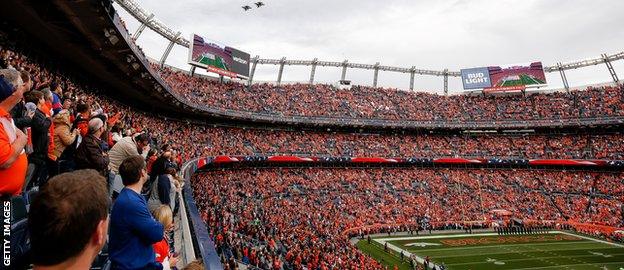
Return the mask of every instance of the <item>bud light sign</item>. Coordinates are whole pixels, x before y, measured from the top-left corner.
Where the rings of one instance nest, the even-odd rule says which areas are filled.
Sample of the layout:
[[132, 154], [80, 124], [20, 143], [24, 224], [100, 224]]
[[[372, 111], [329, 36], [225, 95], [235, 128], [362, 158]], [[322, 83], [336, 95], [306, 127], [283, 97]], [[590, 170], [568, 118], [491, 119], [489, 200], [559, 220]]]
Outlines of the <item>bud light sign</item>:
[[461, 71], [461, 76], [464, 89], [468, 89], [487, 88], [492, 86], [491, 83], [489, 70], [486, 66], [481, 68], [477, 68], [463, 69]]

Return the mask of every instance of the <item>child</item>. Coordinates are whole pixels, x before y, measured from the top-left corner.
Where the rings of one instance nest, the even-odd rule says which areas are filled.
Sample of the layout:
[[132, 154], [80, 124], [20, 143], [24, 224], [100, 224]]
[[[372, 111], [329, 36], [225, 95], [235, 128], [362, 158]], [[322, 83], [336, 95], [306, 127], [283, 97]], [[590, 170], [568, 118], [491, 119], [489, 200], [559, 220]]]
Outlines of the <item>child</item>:
[[156, 256], [156, 261], [163, 264], [163, 270], [173, 269], [177, 263], [178, 258], [169, 255], [170, 251], [168, 241], [169, 236], [168, 232], [173, 228], [173, 215], [171, 210], [169, 206], [165, 205], [161, 205], [153, 211], [153, 217], [157, 220], [163, 225], [165, 233], [163, 238], [160, 242], [153, 244], [153, 248], [155, 252]]

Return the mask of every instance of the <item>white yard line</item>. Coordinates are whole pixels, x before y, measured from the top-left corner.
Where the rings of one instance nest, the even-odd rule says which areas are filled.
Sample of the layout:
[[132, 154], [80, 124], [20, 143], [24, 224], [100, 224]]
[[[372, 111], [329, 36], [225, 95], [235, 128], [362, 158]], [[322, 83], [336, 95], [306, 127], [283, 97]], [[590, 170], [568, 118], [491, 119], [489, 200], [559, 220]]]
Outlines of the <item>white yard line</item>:
[[[512, 262], [521, 261], [534, 260], [538, 258], [538, 256], [534, 258], [513, 259], [508, 259], [502, 260], [500, 261], [507, 262]], [[468, 262], [466, 263], [455, 263], [447, 264], [447, 266], [466, 265], [484, 263], [482, 262]], [[593, 257], [597, 255], [574, 255], [573, 258], [577, 258]], [[560, 258], [563, 256], [551, 256], [549, 257], [539, 257], [539, 260], [540, 259], [549, 259]], [[618, 253], [616, 254], [608, 254], [615, 256], [624, 255], [624, 253]], [[441, 257], [437, 257], [435, 258], [439, 258]], [[591, 264], [589, 263], [588, 263], [586, 264]]]
[[373, 240], [387, 241], [402, 240], [411, 240], [430, 239], [451, 238], [459, 238], [471, 236], [495, 236], [499, 234], [495, 233], [479, 233], [477, 234], [466, 234], [444, 235], [436, 235], [414, 236], [405, 237], [383, 238], [374, 238]]
[[[387, 242], [388, 248], [398, 253], [402, 252], [410, 258], [414, 256], [416, 261], [419, 263], [424, 264], [424, 258], [423, 258], [408, 251], [400, 248], [388, 242], [390, 241], [411, 240], [433, 239], [450, 238], [458, 238], [472, 236], [493, 236], [500, 235], [497, 233], [479, 233], [475, 234], [469, 234], [447, 235], [438, 235], [416, 236], [403, 237], [385, 238], [376, 238], [371, 240], [380, 243], [383, 247]], [[430, 263], [430, 266], [435, 266], [437, 269], [437, 265]]]
[[578, 235], [561, 231], [555, 231], [555, 232], [568, 235], [575, 236], [580, 238], [597, 242], [614, 246], [621, 247], [619, 248], [624, 248], [624, 245], [607, 241], [597, 239], [580, 235]]
[[582, 244], [595, 243], [592, 241], [583, 240], [579, 241], [568, 241], [559, 243], [559, 242], [534, 243], [530, 243], [516, 244], [508, 245], [503, 243], [495, 245], [474, 246], [464, 247], [456, 247], [442, 248], [438, 248], [426, 249], [426, 251], [439, 251], [460, 250], [483, 249], [493, 248], [497, 248], [503, 245], [507, 247], [512, 247], [525, 246], [529, 245], [532, 246], [547, 245], [545, 246], [552, 245], [563, 245], [578, 244]]
[[[412, 258], [412, 255], [414, 255], [416, 262], [421, 263], [419, 264], [424, 264], [424, 258], [421, 257], [417, 255], [415, 255], [394, 245], [389, 243], [387, 243], [389, 249], [390, 249], [398, 253], [403, 252], [408, 258]], [[375, 241], [379, 243], [383, 246], [387, 242], [379, 239], [373, 239], [373, 241]], [[438, 266], [430, 261], [429, 266], [430, 268], [434, 267], [438, 268]]]
[[[566, 268], [570, 266], [589, 265], [594, 265], [591, 263], [585, 263], [581, 264], [567, 264], [555, 266], [536, 267], [524, 268], [518, 268], [515, 270], [522, 270], [537, 269], [541, 269], [560, 268]], [[609, 263], [603, 263], [600, 265], [604, 266], [611, 265], [617, 265], [622, 263], [620, 262], [613, 262]]]
[[[413, 240], [436, 239], [457, 238], [487, 236], [498, 236], [498, 233], [478, 233], [476, 234], [467, 234], [445, 235], [435, 235], [413, 236], [386, 238], [376, 238], [370, 239], [384, 246], [387, 242], [388, 248], [398, 253], [403, 252], [410, 259], [413, 255], [417, 262], [423, 264], [424, 262], [424, 258], [389, 243], [390, 241]], [[583, 239], [614, 246], [624, 248], [624, 245], [575, 234], [555, 230], [546, 232], [544, 233], [557, 234], [563, 234], [576, 237]], [[526, 268], [521, 269], [546, 269], [564, 266], [587, 265], [596, 265], [589, 263], [584, 264], [574, 264], [544, 267]], [[484, 248], [482, 247], [470, 247], [466, 248], [455, 248], [456, 250], [474, 248]], [[517, 244], [512, 246], [526, 245], [528, 244]], [[430, 266], [438, 266], [430, 262]], [[428, 249], [428, 251], [432, 251], [436, 249]], [[514, 236], [512, 235], [500, 235], [503, 236]], [[454, 248], [446, 248], [450, 250]], [[520, 236], [526, 236], [524, 235], [517, 235]], [[540, 235], [539, 233], [534, 235]], [[613, 262], [608, 264], [614, 264]], [[533, 234], [526, 234], [531, 235]]]

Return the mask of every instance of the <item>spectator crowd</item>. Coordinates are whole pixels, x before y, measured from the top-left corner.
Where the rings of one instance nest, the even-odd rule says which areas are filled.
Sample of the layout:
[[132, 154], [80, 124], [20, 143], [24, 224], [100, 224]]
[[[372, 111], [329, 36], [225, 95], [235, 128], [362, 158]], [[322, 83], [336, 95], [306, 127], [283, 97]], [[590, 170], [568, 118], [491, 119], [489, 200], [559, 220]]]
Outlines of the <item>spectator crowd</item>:
[[542, 171], [536, 170], [489, 170], [380, 168], [362, 169], [330, 168], [251, 168], [232, 170], [218, 169], [194, 176], [192, 184], [196, 201], [224, 262], [234, 259], [264, 269], [378, 269], [378, 264], [362, 255], [343, 233], [349, 229], [378, 224], [414, 225], [425, 219], [436, 226], [459, 224], [475, 221], [488, 224], [497, 219], [496, 211], [504, 210], [513, 213], [513, 218], [537, 221], [560, 221], [569, 220], [622, 227], [624, 223], [622, 208], [624, 173]]
[[[181, 147], [171, 145], [152, 129], [144, 128], [145, 120], [157, 122], [156, 118], [148, 118], [90, 92], [84, 91], [85, 87], [42, 62], [17, 51], [0, 31], [0, 127], [0, 196], [11, 203], [11, 257], [14, 269], [28, 268], [32, 262], [34, 269], [89, 269], [93, 265], [110, 269], [175, 269], [180, 266], [173, 244], [173, 213], [177, 211], [176, 198], [184, 184], [178, 172], [183, 159]], [[27, 217], [21, 214], [25, 205], [29, 205]], [[25, 253], [30, 245], [31, 254]], [[192, 145], [192, 141], [188, 140], [186, 146]], [[29, 234], [23, 233], [27, 226]]]
[[624, 116], [624, 92], [621, 86], [591, 88], [581, 91], [546, 93], [536, 93], [524, 95], [460, 95], [446, 96], [421, 92], [409, 92], [396, 89], [355, 86], [350, 89], [338, 89], [330, 85], [322, 84], [292, 84], [277, 86], [265, 83], [254, 84], [250, 87], [238, 82], [230, 82], [222, 83], [217, 80], [209, 79], [196, 76], [192, 77], [186, 72], [165, 68], [161, 69], [155, 64], [151, 64], [152, 68], [159, 71], [160, 75], [172, 90], [192, 103], [215, 108], [243, 111], [281, 116], [307, 116], [316, 117], [427, 121], [461, 122], [472, 121], [516, 121], [606, 117], [611, 116]]
[[[68, 269], [87, 265], [97, 257], [107, 241], [112, 269], [167, 269], [177, 264], [170, 233], [175, 227], [171, 218], [177, 209], [176, 198], [184, 183], [178, 174], [182, 163], [198, 156], [295, 154], [301, 155], [415, 157], [477, 156], [481, 157], [623, 159], [624, 139], [620, 133], [535, 135], [363, 134], [213, 127], [169, 120], [139, 111], [111, 99], [74, 76], [61, 72], [53, 64], [21, 50], [0, 33], [0, 177], [0, 196], [25, 196], [31, 205], [29, 229], [38, 232], [33, 238], [33, 264]], [[236, 269], [236, 259], [266, 269], [378, 269], [380, 265], [351, 246], [341, 234], [345, 230], [378, 222], [415, 223], [417, 217], [426, 217], [435, 222], [456, 222], [487, 218], [489, 209], [506, 209], [525, 219], [570, 219], [622, 226], [622, 174], [602, 173], [467, 170], [407, 170], [285, 169], [269, 170], [219, 171], [195, 176], [193, 186], [198, 203], [228, 269]], [[187, 99], [214, 107], [245, 110], [281, 115], [293, 115], [423, 120], [524, 120], [548, 118], [616, 116], [622, 113], [622, 92], [620, 88], [601, 88], [567, 94], [542, 94], [523, 97], [446, 97], [384, 89], [361, 88], [347, 91], [324, 86], [297, 85], [278, 87], [262, 84], [248, 88], [235, 83], [220, 84], [164, 69], [161, 73], [166, 82]], [[72, 246], [47, 254], [51, 244]], [[93, 196], [67, 196], [80, 191]], [[69, 223], [52, 222], [58, 216]], [[61, 238], [77, 236], [66, 244]], [[89, 185], [75, 179], [93, 180]], [[82, 230], [80, 235], [73, 235], [76, 228]]]

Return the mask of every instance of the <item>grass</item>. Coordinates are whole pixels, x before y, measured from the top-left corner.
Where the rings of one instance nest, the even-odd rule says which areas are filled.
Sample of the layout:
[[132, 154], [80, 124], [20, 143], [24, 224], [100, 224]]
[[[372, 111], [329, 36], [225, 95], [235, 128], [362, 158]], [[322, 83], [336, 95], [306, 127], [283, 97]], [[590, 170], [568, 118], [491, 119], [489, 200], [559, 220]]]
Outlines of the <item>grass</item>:
[[[624, 270], [624, 248], [588, 239], [557, 233], [534, 235], [507, 235], [503, 236], [484, 234], [478, 236], [472, 235], [445, 235], [405, 236], [401, 238], [377, 238], [369, 245], [365, 239], [357, 243], [357, 247], [390, 268], [401, 263], [394, 250], [389, 253], [384, 251], [381, 243], [387, 240], [389, 245], [421, 257], [429, 256], [432, 262], [439, 264], [443, 263], [451, 270], [488, 269], [577, 269], [607, 269]], [[409, 263], [405, 263], [406, 268], [398, 267], [402, 269], [410, 269]]]
[[527, 75], [522, 74], [524, 75], [520, 75], [520, 79], [518, 80], [512, 80], [504, 81], [501, 86], [503, 87], [507, 87], [523, 85], [543, 84], [545, 83], [545, 82]]
[[368, 244], [367, 240], [359, 240], [356, 245], [360, 250], [372, 257], [379, 262], [384, 265], [389, 267], [389, 269], [393, 269], [396, 264], [400, 270], [411, 270], [413, 269], [410, 264], [406, 257], [404, 261], [400, 261], [400, 255], [393, 251], [385, 252], [383, 248], [379, 243], [372, 241], [371, 244]]

